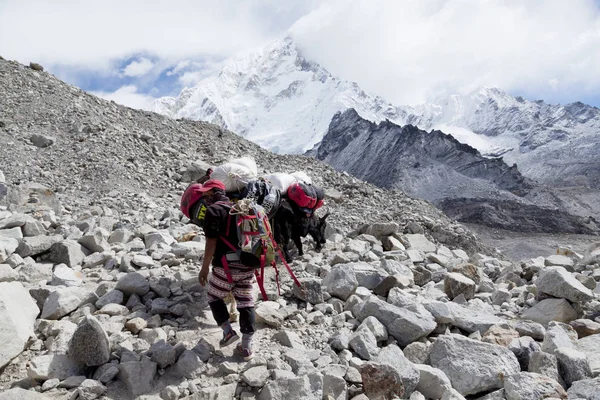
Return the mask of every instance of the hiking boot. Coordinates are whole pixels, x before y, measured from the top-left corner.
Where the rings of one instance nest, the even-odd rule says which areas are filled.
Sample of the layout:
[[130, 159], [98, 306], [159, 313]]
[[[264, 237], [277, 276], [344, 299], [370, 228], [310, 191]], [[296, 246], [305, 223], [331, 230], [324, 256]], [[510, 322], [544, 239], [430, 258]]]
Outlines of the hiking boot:
[[242, 357], [244, 361], [248, 361], [252, 359], [254, 355], [252, 351], [249, 349], [245, 349], [243, 348], [241, 343], [236, 346], [236, 349], [238, 352]]
[[227, 346], [233, 343], [239, 339], [239, 337], [235, 331], [233, 330], [232, 329], [229, 333], [223, 336], [219, 343], [221, 347]]

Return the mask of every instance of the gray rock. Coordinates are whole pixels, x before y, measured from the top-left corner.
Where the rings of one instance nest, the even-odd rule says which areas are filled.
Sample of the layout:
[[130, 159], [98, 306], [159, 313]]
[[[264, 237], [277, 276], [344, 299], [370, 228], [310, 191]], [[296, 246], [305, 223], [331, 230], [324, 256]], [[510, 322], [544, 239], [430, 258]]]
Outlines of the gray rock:
[[280, 304], [270, 301], [260, 303], [255, 309], [256, 319], [257, 322], [261, 323], [278, 328], [282, 326], [284, 320], [284, 316], [279, 310]]
[[[42, 148], [48, 147], [55, 143], [56, 139], [52, 137], [47, 135], [38, 134], [34, 134], [30, 136], [30, 139], [33, 145], [37, 147]], [[43, 69], [40, 65], [35, 63], [30, 64], [35, 66], [35, 68], [32, 66], [31, 68], [36, 70], [43, 71]]]
[[327, 289], [327, 292], [331, 295], [339, 298], [346, 301], [350, 295], [355, 291], [358, 286], [358, 282], [353, 269], [347, 267], [349, 264], [339, 264], [334, 266], [324, 279], [322, 283]]
[[520, 365], [522, 371], [527, 371], [528, 369], [531, 356], [534, 352], [541, 351], [541, 347], [533, 338], [525, 336], [514, 340], [509, 344], [508, 349], [512, 351], [515, 355]]
[[96, 308], [100, 309], [108, 304], [120, 304], [123, 302], [124, 298], [123, 292], [115, 289], [108, 292], [102, 296], [97, 300], [95, 304]]
[[0, 264], [0, 282], [12, 282], [18, 280], [19, 276], [19, 275], [10, 265], [6, 264]]
[[535, 282], [535, 285], [539, 291], [559, 298], [564, 298], [573, 302], [590, 300], [594, 298], [594, 296], [591, 290], [587, 288], [580, 282], [569, 272], [565, 268], [559, 267], [548, 267], [541, 271], [538, 278]]
[[29, 378], [43, 381], [56, 378], [62, 381], [71, 376], [82, 375], [83, 367], [74, 361], [69, 357], [65, 355], [60, 355], [50, 354], [38, 356], [30, 360], [28, 365], [27, 374]]
[[87, 379], [77, 388], [77, 392], [80, 400], [94, 400], [103, 395], [107, 391], [106, 387], [96, 380], [91, 379]]
[[338, 376], [329, 374], [324, 374], [323, 379], [323, 398], [333, 399], [338, 400], [344, 400], [348, 398], [348, 390], [347, 386], [346, 381], [343, 377]]
[[340, 351], [344, 350], [349, 348], [349, 337], [345, 334], [341, 332], [335, 332], [330, 336], [329, 341], [330, 346], [335, 350]]
[[544, 352], [539, 351], [531, 354], [530, 359], [529, 365], [527, 370], [530, 372], [537, 373], [548, 377], [556, 381], [560, 382], [561, 380], [558, 370], [558, 363], [557, 359], [555, 355]]
[[600, 400], [600, 377], [598, 377], [594, 379], [587, 379], [574, 382], [572, 386], [568, 390], [568, 399]]
[[369, 328], [365, 326], [361, 326], [356, 332], [351, 335], [349, 339], [349, 344], [350, 348], [364, 360], [370, 360], [375, 358], [379, 352], [379, 349], [377, 345], [377, 340], [374, 334]]
[[267, 369], [267, 367], [263, 365], [252, 367], [242, 373], [242, 380], [248, 385], [252, 387], [263, 387], [270, 375], [270, 373]]
[[60, 264], [55, 266], [52, 277], [51, 285], [58, 286], [80, 286], [83, 284], [83, 280], [84, 276], [82, 272], [70, 268], [65, 264]]
[[276, 333], [272, 336], [272, 339], [277, 341], [284, 346], [297, 349], [304, 349], [305, 347], [300, 337], [293, 331], [284, 329]]
[[191, 350], [185, 350], [179, 357], [176, 364], [175, 368], [178, 375], [189, 379], [193, 379], [199, 377], [206, 368], [204, 364], [197, 353]]
[[558, 348], [555, 352], [558, 362], [558, 368], [559, 372], [567, 386], [570, 386], [573, 382], [594, 377], [593, 376], [586, 355], [583, 353], [571, 348]]
[[541, 350], [554, 355], [555, 350], [562, 347], [574, 348], [577, 335], [573, 328], [569, 325], [553, 321], [549, 323], [541, 348]]
[[30, 221], [34, 221], [34, 219], [31, 215], [19, 213], [14, 213], [6, 218], [0, 219], [0, 229], [8, 229], [16, 227], [22, 227], [26, 223]]
[[72, 240], [64, 240], [52, 245], [50, 249], [50, 260], [57, 264], [65, 264], [71, 267], [82, 264], [85, 257], [86, 257], [83, 246]]
[[71, 389], [76, 388], [82, 384], [87, 378], [85, 376], [81, 375], [82, 376], [73, 376], [69, 377], [61, 382], [58, 386], [58, 387], [62, 388]]
[[280, 399], [293, 400], [322, 400], [323, 396], [322, 391], [313, 391], [310, 380], [308, 375], [298, 376], [298, 377], [273, 380], [268, 381], [260, 393], [258, 397], [259, 400], [276, 400]]
[[324, 298], [322, 290], [322, 280], [318, 278], [314, 278], [299, 278], [299, 280], [301, 287], [294, 286], [294, 295], [299, 299], [307, 302], [311, 304], [318, 304], [323, 302]]
[[517, 359], [511, 351], [503, 347], [474, 340], [455, 335], [445, 335], [437, 338], [430, 350], [430, 365], [444, 371], [452, 383], [453, 388], [463, 395], [470, 395], [503, 387], [503, 377], [520, 372], [520, 367]]
[[419, 371], [419, 382], [416, 389], [418, 391], [428, 398], [437, 399], [441, 398], [448, 389], [452, 388], [450, 381], [444, 372], [428, 365], [420, 364], [415, 364], [415, 368]]
[[395, 275], [390, 275], [384, 278], [373, 289], [373, 293], [383, 297], [387, 297], [389, 293], [392, 288], [399, 288], [403, 289], [407, 288], [411, 285], [411, 281], [408, 277], [404, 275], [397, 274]]
[[42, 222], [37, 220], [33, 220], [35, 221], [30, 221], [26, 222], [24, 226], [22, 227], [23, 231], [23, 235], [28, 237], [35, 236], [46, 235], [47, 231]]
[[128, 242], [134, 238], [134, 234], [130, 231], [124, 228], [120, 228], [115, 230], [110, 234], [108, 241], [108, 243], [112, 244], [113, 243], [120, 243], [124, 244]]
[[429, 355], [429, 350], [430, 344], [421, 342], [413, 342], [404, 348], [403, 352], [406, 358], [410, 361], [415, 364], [424, 364], [427, 362]]
[[411, 393], [416, 387], [418, 383], [420, 374], [413, 364], [404, 356], [401, 349], [393, 343], [382, 348], [374, 361], [381, 364], [386, 364], [393, 367], [397, 372], [401, 378], [403, 387], [405, 388], [407, 393]]
[[424, 235], [420, 234], [408, 234], [404, 236], [409, 244], [409, 248], [411, 249], [420, 251], [424, 253], [432, 252], [436, 252], [437, 249], [435, 244], [428, 240]]
[[167, 343], [163, 340], [159, 340], [159, 341], [153, 344], [150, 349], [151, 355], [151, 360], [157, 364], [159, 368], [163, 369], [170, 365], [174, 364], [177, 360], [177, 353], [175, 349], [171, 344]]
[[522, 373], [512, 374], [505, 378], [504, 389], [507, 400], [542, 400], [550, 398], [567, 399], [567, 394], [560, 384], [556, 381], [546, 376], [529, 372], [520, 372]]
[[451, 317], [452, 319], [451, 324], [469, 333], [478, 332], [483, 334], [491, 327], [495, 325], [501, 325], [505, 323], [505, 320], [494, 315], [492, 310], [489, 309], [477, 299], [471, 300], [467, 306], [452, 302], [446, 303], [446, 307], [450, 310]]
[[474, 281], [461, 274], [457, 273], [449, 273], [444, 279], [444, 290], [450, 299], [452, 299], [462, 294], [467, 300], [473, 298], [475, 294], [476, 285]]
[[61, 235], [44, 236], [26, 237], [21, 240], [18, 247], [15, 252], [22, 257], [36, 256], [43, 253], [48, 252], [54, 244], [58, 243], [64, 239]]
[[375, 317], [385, 325], [389, 334], [393, 336], [401, 346], [405, 346], [422, 337], [426, 336], [436, 328], [437, 324], [431, 314], [425, 310], [418, 313], [389, 304], [373, 296], [369, 296], [364, 302], [361, 309], [359, 318], [364, 319], [370, 316]]
[[27, 390], [20, 388], [11, 388], [13, 389], [5, 390], [0, 393], [0, 400], [46, 400], [47, 396], [31, 390]]
[[52, 292], [45, 300], [41, 316], [44, 319], [59, 319], [75, 310], [82, 305], [89, 302], [95, 302], [96, 299], [94, 294], [89, 293], [86, 289], [77, 287], [59, 287], [56, 291]]
[[0, 369], [4, 368], [12, 359], [20, 354], [31, 336], [35, 337], [34, 330], [34, 324], [39, 313], [39, 309], [27, 290], [21, 283], [15, 282], [2, 282], [0, 285], [0, 322], [0, 344]]
[[524, 311], [521, 316], [523, 319], [530, 320], [537, 322], [545, 326], [547, 326], [550, 321], [557, 321], [567, 323], [577, 318], [577, 313], [566, 299], [546, 299], [541, 301], [532, 307]]
[[21, 228], [19, 227], [14, 227], [12, 228], [4, 229], [0, 229], [0, 238], [9, 239], [14, 239], [18, 242], [23, 239], [23, 233]]
[[119, 279], [115, 288], [116, 289], [121, 291], [124, 295], [128, 296], [132, 294], [145, 295], [150, 289], [149, 282], [144, 276], [136, 272], [130, 272]]
[[87, 366], [96, 366], [104, 364], [108, 362], [110, 358], [110, 346], [108, 336], [101, 324], [94, 316], [88, 315], [78, 326], [71, 340], [68, 354], [74, 360]]
[[108, 232], [102, 228], [94, 228], [91, 232], [84, 234], [77, 242], [92, 252], [102, 252], [110, 250], [110, 245], [107, 240], [109, 236]]
[[153, 381], [157, 371], [157, 364], [153, 362], [146, 357], [142, 357], [142, 361], [131, 361], [121, 362], [119, 365], [119, 372], [117, 379], [123, 383], [131, 396], [136, 397], [150, 392], [153, 387]]
[[387, 330], [383, 324], [375, 317], [369, 316], [363, 320], [359, 328], [364, 326], [369, 329], [373, 334], [378, 342], [384, 341], [388, 339], [388, 335]]
[[97, 380], [105, 384], [113, 380], [119, 373], [119, 369], [117, 365], [109, 363], [110, 364], [105, 364], [97, 368], [93, 376], [93, 379]]
[[390, 399], [396, 397], [408, 399], [414, 389], [405, 387], [405, 381], [396, 368], [388, 364], [382, 364], [374, 362], [367, 362], [359, 367], [362, 379], [364, 391], [369, 399]]
[[544, 326], [536, 322], [530, 321], [518, 321], [514, 327], [517, 332], [522, 336], [529, 336], [536, 340], [543, 340], [545, 336], [546, 332]]
[[600, 334], [594, 334], [580, 339], [576, 341], [575, 345], [576, 349], [583, 353], [587, 355], [588, 361], [593, 374], [596, 376], [600, 373]]

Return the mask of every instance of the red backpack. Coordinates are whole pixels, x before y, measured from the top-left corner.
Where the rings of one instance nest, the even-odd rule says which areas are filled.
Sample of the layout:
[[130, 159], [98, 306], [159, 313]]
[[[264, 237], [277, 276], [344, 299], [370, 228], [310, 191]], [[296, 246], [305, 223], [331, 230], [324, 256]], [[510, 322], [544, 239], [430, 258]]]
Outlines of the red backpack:
[[287, 193], [288, 198], [292, 201], [299, 207], [303, 209], [308, 209], [311, 213], [323, 205], [324, 191], [318, 186], [302, 182], [298, 182], [289, 186]]

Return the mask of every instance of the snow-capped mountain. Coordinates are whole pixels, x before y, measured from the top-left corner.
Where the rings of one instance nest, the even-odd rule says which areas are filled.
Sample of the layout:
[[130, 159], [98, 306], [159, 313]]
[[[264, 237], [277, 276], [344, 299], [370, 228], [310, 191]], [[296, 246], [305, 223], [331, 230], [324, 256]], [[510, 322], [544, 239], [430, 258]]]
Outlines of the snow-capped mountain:
[[301, 153], [311, 148], [322, 139], [335, 112], [353, 108], [363, 117], [372, 121], [392, 120], [399, 121], [397, 108], [380, 97], [370, 95], [361, 90], [356, 83], [340, 80], [334, 77], [322, 67], [303, 58], [292, 39], [286, 38], [257, 51], [231, 60], [217, 77], [199, 82], [197, 86], [184, 89], [177, 98], [167, 97], [158, 99], [150, 106], [150, 110], [175, 118], [186, 118], [211, 122], [233, 131], [270, 150], [285, 153]]
[[559, 186], [587, 186], [600, 189], [600, 109], [579, 102], [566, 105], [553, 105], [540, 101], [529, 101], [519, 97], [514, 97], [496, 88], [483, 88], [468, 95], [462, 96], [456, 95], [430, 103], [412, 107], [401, 107], [408, 115], [405, 122], [417, 126], [422, 129], [438, 129], [450, 134], [463, 143], [467, 143], [476, 148], [483, 154], [490, 156], [502, 156], [505, 161], [510, 164], [516, 163], [524, 175], [544, 183]]
[[380, 97], [364, 92], [356, 83], [338, 79], [319, 65], [304, 58], [291, 38], [286, 38], [275, 42], [264, 48], [231, 60], [217, 77], [203, 80], [194, 87], [184, 89], [177, 98], [167, 97], [156, 100], [151, 106], [151, 110], [173, 117], [208, 121], [231, 130], [268, 149], [282, 153], [299, 153], [307, 151], [322, 140], [334, 115], [352, 108], [362, 117], [373, 122], [388, 120], [399, 125], [411, 124], [425, 130], [440, 130], [473, 147], [488, 157], [501, 157], [509, 165], [516, 164], [524, 176], [552, 186], [576, 186], [600, 189], [600, 109], [583, 104], [553, 105], [512, 96], [496, 88], [483, 88], [466, 95], [456, 95], [415, 106], [396, 106]]

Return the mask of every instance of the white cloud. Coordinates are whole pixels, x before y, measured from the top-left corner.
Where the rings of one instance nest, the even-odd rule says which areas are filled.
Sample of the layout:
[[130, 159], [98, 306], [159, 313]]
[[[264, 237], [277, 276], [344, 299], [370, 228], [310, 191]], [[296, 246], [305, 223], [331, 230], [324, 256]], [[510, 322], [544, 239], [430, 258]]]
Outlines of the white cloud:
[[150, 60], [146, 58], [140, 58], [139, 60], [133, 61], [124, 68], [122, 72], [124, 76], [135, 77], [139, 77], [145, 75], [153, 69], [154, 63]]
[[527, 93], [539, 98], [555, 98], [565, 94], [554, 90], [549, 81], [553, 79], [560, 83], [561, 90], [569, 89], [569, 95], [581, 97], [597, 93], [600, 89], [600, 17], [597, 3], [592, 0], [489, 0], [485, 1], [445, 0], [352, 0], [326, 3], [298, 21], [290, 31], [308, 57], [320, 63], [334, 74], [358, 82], [364, 89], [381, 95], [396, 103], [418, 103], [433, 97], [459, 92], [464, 94], [481, 86], [497, 86], [505, 90]]
[[155, 99], [152, 97], [144, 94], [138, 93], [138, 88], [134, 85], [125, 85], [113, 92], [90, 92], [94, 95], [109, 100], [115, 101], [116, 103], [137, 109], [144, 109]]

